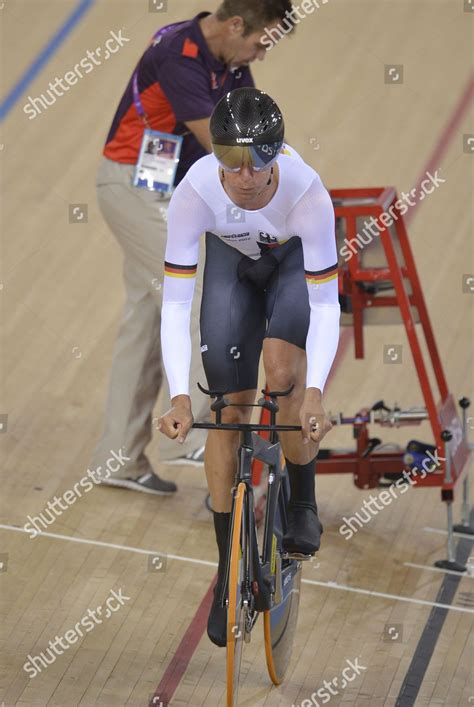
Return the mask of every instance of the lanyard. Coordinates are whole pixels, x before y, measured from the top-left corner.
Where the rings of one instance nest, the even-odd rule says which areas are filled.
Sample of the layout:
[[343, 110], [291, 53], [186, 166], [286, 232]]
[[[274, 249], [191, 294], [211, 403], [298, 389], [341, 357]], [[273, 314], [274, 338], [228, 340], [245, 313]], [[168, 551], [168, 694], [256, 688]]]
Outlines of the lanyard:
[[140, 98], [140, 94], [138, 88], [138, 73], [136, 69], [132, 80], [133, 86], [133, 98], [136, 110], [138, 114], [143, 120], [146, 126], [150, 129], [150, 125], [147, 116]]

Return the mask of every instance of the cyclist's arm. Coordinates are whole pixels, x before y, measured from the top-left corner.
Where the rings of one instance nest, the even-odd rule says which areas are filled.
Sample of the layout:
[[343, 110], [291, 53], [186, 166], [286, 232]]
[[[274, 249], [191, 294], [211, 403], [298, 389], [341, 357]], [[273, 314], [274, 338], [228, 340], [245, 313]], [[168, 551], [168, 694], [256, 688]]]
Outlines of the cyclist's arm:
[[189, 395], [189, 376], [191, 361], [190, 319], [196, 279], [199, 251], [199, 241], [201, 234], [214, 225], [212, 212], [185, 178], [177, 188], [171, 200], [168, 215], [168, 234], [165, 258], [165, 269], [161, 329], [162, 358], [169, 385], [171, 399], [179, 395]]
[[338, 260], [335, 233], [335, 218], [331, 198], [318, 176], [294, 207], [288, 219], [288, 232], [300, 235], [303, 247], [305, 272], [311, 309], [310, 322], [306, 345], [307, 363], [307, 374], [306, 387], [323, 391], [337, 351], [339, 336], [340, 307], [338, 296]]

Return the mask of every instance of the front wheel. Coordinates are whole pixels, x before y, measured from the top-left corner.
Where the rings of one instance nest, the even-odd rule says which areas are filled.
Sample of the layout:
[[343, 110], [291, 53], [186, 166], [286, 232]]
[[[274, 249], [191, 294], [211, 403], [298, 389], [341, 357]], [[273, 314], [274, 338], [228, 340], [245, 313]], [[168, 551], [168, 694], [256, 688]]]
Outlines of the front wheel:
[[244, 518], [246, 487], [244, 483], [240, 483], [235, 493], [230, 557], [227, 626], [227, 707], [235, 707], [237, 703], [238, 690], [242, 653], [246, 627], [248, 606], [242, 594], [242, 590], [245, 580], [245, 562], [246, 558]]

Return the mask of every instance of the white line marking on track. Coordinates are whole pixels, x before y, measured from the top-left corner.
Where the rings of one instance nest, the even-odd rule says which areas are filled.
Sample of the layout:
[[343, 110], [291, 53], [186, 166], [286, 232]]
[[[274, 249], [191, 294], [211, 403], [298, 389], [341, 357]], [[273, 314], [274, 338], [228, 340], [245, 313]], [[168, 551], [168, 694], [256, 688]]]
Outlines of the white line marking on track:
[[[90, 540], [46, 532], [39, 532], [35, 538], [42, 536], [79, 543], [127, 551], [147, 555], [160, 555], [169, 559], [174, 559], [180, 561], [193, 563], [213, 567], [217, 567], [217, 563], [193, 558], [164, 553], [159, 551], [147, 550], [140, 548], [115, 544], [94, 540]], [[24, 528], [0, 524], [0, 529], [11, 530], [24, 533], [28, 533]]]
[[[474, 609], [465, 608], [403, 596], [378, 592], [371, 590], [339, 584], [333, 581], [324, 582], [315, 580], [303, 579], [302, 582], [306, 584], [367, 595], [372, 597], [417, 604], [432, 607], [438, 607], [460, 612], [465, 613], [474, 613]], [[170, 554], [129, 546], [107, 543], [102, 541], [90, 540], [46, 532], [40, 532], [37, 537], [45, 537], [96, 546], [127, 551], [147, 555], [163, 555], [170, 559], [198, 564], [215, 568], [217, 563], [203, 560]], [[30, 534], [23, 528], [4, 524], [0, 524], [0, 529], [14, 531], [26, 534]]]
[[[428, 527], [424, 527], [421, 531], [438, 534], [447, 535], [447, 530], [436, 528]], [[453, 532], [453, 536], [455, 536], [461, 538], [470, 539], [474, 542], [474, 536], [454, 531]]]
[[432, 607], [438, 607], [450, 610], [459, 611], [465, 613], [474, 613], [474, 609], [466, 609], [459, 607], [446, 604], [396, 595], [388, 594], [360, 588], [352, 587], [345, 585], [341, 585], [335, 582], [325, 582], [313, 580], [303, 580], [301, 581], [304, 583], [353, 592], [359, 593], [379, 598], [389, 599], [399, 601], [412, 603]]
[[427, 566], [420, 564], [405, 562], [404, 565], [405, 566], [431, 571], [454, 575], [466, 578], [474, 579], [474, 577], [466, 573], [462, 573], [450, 570], [445, 570], [441, 568], [431, 566]]

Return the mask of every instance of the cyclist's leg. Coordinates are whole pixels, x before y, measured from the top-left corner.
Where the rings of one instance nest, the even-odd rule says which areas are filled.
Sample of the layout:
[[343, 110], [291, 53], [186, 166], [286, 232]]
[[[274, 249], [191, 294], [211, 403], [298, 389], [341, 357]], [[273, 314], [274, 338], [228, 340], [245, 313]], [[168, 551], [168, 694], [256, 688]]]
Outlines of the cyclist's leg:
[[[219, 513], [228, 513], [231, 509], [231, 490], [233, 486], [237, 467], [237, 454], [240, 438], [239, 431], [222, 431], [210, 430], [206, 444], [205, 455], [205, 469], [213, 510]], [[222, 423], [249, 423], [251, 416], [251, 408], [232, 407], [222, 411]], [[245, 391], [225, 396], [234, 404], [242, 405], [255, 403], [256, 389]], [[216, 421], [213, 413], [212, 422]]]
[[[300, 425], [299, 412], [304, 399], [306, 376], [306, 354], [304, 350], [295, 345], [281, 339], [273, 338], [265, 338], [263, 346], [263, 359], [267, 386], [272, 390], [285, 390], [294, 385], [293, 392], [288, 396], [278, 400], [279, 408], [278, 421], [282, 424]], [[285, 457], [297, 464], [306, 464], [317, 456], [318, 445], [311, 441], [307, 445], [303, 445], [301, 434], [293, 432], [280, 432], [279, 435]]]
[[[265, 314], [263, 297], [251, 284], [238, 278], [237, 269], [242, 257], [241, 253], [211, 234], [206, 235], [206, 258], [201, 309], [201, 341], [202, 358], [209, 389], [231, 393], [227, 397], [237, 404], [254, 403], [258, 379], [258, 367], [265, 327]], [[237, 459], [236, 452], [239, 442], [239, 432], [228, 432], [210, 431], [206, 445], [205, 466], [213, 508], [219, 512], [229, 512], [231, 505], [230, 491], [233, 485]], [[222, 411], [222, 422], [249, 422], [252, 409], [233, 407]]]
[[[304, 399], [306, 372], [306, 358], [305, 347], [310, 315], [307, 286], [305, 281], [302, 248], [290, 252], [280, 265], [267, 290], [267, 313], [269, 324], [263, 347], [263, 358], [268, 386], [274, 390], [284, 390], [294, 384], [295, 388], [290, 396], [279, 400], [279, 422], [283, 424], [300, 425], [299, 412]], [[293, 432], [282, 432], [280, 437], [287, 464], [291, 490], [290, 504], [288, 509], [289, 525], [284, 542], [286, 549], [311, 554], [318, 549], [322, 530], [317, 514], [315, 491], [315, 475], [318, 447], [313, 441], [304, 446], [301, 434]]]
[[[214, 590], [214, 599], [208, 619], [208, 635], [212, 642], [221, 647], [226, 646], [227, 616], [227, 611], [220, 602], [225, 575], [225, 567], [229, 537], [232, 499], [231, 494], [237, 468], [237, 451], [240, 440], [239, 432], [210, 430], [207, 438], [205, 452], [205, 470], [211, 499], [215, 532], [219, 555], [217, 581]], [[232, 407], [222, 411], [222, 422], [226, 423], [243, 422], [249, 422], [251, 414], [247, 408]], [[235, 404], [254, 403], [256, 390], [249, 390], [225, 396]], [[212, 422], [215, 422], [215, 414], [213, 414]]]
[[[305, 280], [302, 244], [291, 251], [279, 265], [267, 288], [266, 299], [266, 313], [268, 321], [268, 327], [263, 344], [263, 360], [266, 376], [266, 382], [271, 390], [286, 390], [292, 385], [296, 386], [291, 395], [278, 400], [280, 410], [278, 418], [282, 424], [300, 424], [299, 413], [304, 397], [306, 373], [306, 355], [305, 348], [310, 316], [307, 285]], [[310, 441], [308, 445], [302, 445], [302, 436], [294, 432], [281, 432], [280, 438], [285, 457], [298, 464], [305, 464], [317, 455], [317, 445]]]
[[[257, 387], [259, 358], [265, 329], [265, 315], [262, 296], [258, 298], [252, 286], [238, 279], [237, 268], [242, 256], [237, 250], [224, 243], [212, 234], [206, 234], [206, 261], [201, 309], [201, 351], [209, 389], [226, 393], [226, 397], [238, 405], [222, 411], [222, 423], [249, 422], [252, 410], [238, 406], [254, 402]], [[219, 554], [218, 577], [208, 621], [208, 636], [218, 646], [226, 646], [227, 611], [219, 601], [225, 577], [225, 563], [229, 536], [231, 501], [231, 489], [234, 483], [237, 466], [238, 431], [209, 431], [205, 454], [205, 467], [213, 510], [213, 518]]]

